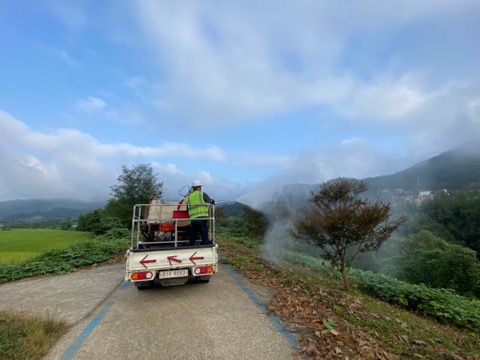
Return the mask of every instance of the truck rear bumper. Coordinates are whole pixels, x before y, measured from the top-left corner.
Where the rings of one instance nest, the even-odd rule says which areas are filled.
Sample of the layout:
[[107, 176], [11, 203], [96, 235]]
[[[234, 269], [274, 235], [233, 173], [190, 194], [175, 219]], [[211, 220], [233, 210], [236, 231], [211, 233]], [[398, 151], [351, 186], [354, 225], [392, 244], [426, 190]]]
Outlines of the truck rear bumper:
[[166, 285], [173, 285], [182, 284], [191, 279], [209, 280], [210, 277], [218, 271], [218, 261], [217, 244], [212, 245], [175, 248], [158, 250], [150, 249], [132, 249], [128, 250], [126, 256], [127, 258], [125, 280], [136, 283], [145, 283], [156, 281]]

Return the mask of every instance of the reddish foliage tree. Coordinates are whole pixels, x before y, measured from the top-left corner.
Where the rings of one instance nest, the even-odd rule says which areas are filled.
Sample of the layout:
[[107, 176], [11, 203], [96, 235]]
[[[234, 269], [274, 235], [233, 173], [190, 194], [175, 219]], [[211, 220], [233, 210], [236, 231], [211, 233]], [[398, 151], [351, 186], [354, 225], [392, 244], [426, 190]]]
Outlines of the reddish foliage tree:
[[378, 250], [394, 231], [398, 229], [407, 219], [405, 214], [394, 220], [390, 220], [390, 203], [383, 203], [380, 199], [372, 203], [365, 199], [360, 198], [359, 195], [369, 189], [367, 183], [362, 180], [340, 178], [321, 184], [317, 190], [312, 191], [308, 204], [299, 211], [299, 217], [293, 222], [292, 234], [297, 238], [317, 246], [322, 250], [321, 257], [329, 262], [341, 272], [344, 288], [347, 292], [349, 288], [347, 264], [352, 262], [359, 253]]

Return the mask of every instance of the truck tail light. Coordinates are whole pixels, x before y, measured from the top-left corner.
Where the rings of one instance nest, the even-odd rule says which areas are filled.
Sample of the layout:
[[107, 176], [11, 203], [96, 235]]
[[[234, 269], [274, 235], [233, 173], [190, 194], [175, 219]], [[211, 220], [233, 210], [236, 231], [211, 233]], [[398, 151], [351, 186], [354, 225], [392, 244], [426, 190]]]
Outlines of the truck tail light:
[[153, 273], [149, 271], [145, 271], [141, 272], [136, 272], [131, 275], [131, 280], [149, 280], [153, 278]]
[[213, 266], [207, 266], [203, 267], [196, 267], [194, 271], [196, 275], [202, 275], [209, 274], [213, 273]]

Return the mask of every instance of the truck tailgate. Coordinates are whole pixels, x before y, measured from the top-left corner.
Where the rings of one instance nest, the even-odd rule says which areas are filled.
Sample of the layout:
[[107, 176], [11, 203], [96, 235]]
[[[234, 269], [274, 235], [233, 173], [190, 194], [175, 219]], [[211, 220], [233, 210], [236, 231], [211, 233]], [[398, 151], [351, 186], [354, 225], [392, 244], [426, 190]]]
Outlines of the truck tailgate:
[[131, 249], [127, 251], [126, 273], [126, 280], [130, 280], [130, 274], [136, 272], [148, 270], [154, 272], [168, 270], [191, 268], [202, 266], [213, 266], [213, 272], [217, 272], [218, 262], [217, 250], [218, 244], [211, 246], [205, 246], [180, 248], [156, 249], [133, 250]]

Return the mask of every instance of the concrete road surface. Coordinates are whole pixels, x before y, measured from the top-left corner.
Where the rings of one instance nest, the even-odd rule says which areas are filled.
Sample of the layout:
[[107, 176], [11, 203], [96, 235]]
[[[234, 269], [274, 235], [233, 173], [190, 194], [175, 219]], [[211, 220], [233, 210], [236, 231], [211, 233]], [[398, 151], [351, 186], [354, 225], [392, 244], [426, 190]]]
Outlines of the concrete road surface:
[[259, 288], [253, 290], [228, 267], [222, 267], [209, 283], [187, 284], [182, 286], [162, 287], [138, 291], [135, 286], [123, 281], [124, 265], [109, 265], [79, 271], [71, 274], [30, 279], [0, 285], [0, 310], [13, 311], [34, 315], [48, 314], [71, 325], [70, 331], [55, 346], [46, 357], [45, 360], [147, 359], [294, 359], [296, 341], [292, 334], [285, 331], [278, 320], [267, 315], [261, 299], [269, 296]]

